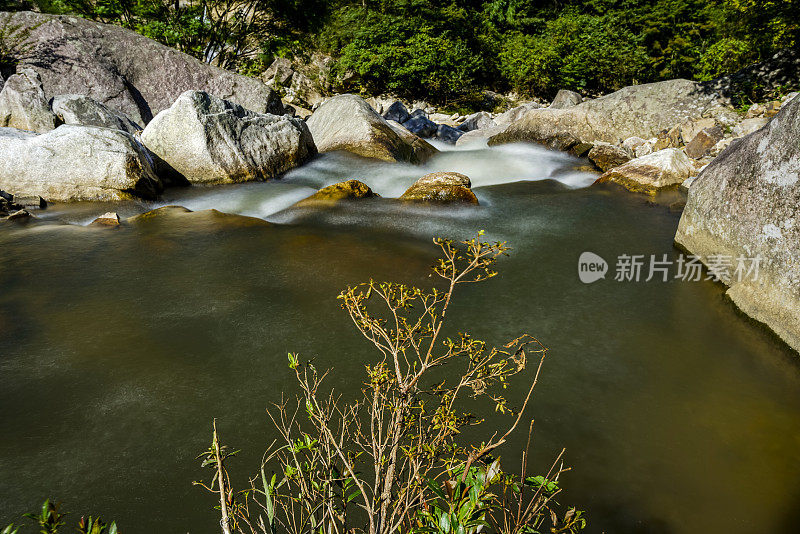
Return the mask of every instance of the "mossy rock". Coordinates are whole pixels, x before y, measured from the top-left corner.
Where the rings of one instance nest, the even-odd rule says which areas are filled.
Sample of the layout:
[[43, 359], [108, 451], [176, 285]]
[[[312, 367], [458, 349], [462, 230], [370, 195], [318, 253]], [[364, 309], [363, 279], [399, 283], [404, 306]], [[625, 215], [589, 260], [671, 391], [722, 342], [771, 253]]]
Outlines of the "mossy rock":
[[321, 189], [312, 195], [296, 203], [294, 207], [304, 207], [323, 204], [326, 205], [335, 204], [342, 201], [378, 197], [366, 184], [358, 180], [353, 179], [331, 185]]
[[434, 172], [426, 175], [417, 180], [399, 199], [406, 201], [441, 203], [464, 203], [478, 205], [478, 199], [471, 190], [471, 182], [468, 176], [454, 172]]

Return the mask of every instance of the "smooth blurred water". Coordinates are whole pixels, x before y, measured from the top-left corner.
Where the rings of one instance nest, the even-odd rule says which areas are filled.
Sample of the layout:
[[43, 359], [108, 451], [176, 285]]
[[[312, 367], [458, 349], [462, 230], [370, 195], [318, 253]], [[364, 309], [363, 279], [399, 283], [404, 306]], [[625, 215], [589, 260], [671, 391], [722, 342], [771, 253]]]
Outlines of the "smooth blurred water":
[[[551, 348], [529, 415], [535, 418], [534, 462], [541, 471], [563, 446], [572, 471], [563, 476], [563, 501], [587, 510], [591, 533], [794, 533], [800, 514], [800, 370], [797, 355], [733, 308], [713, 282], [621, 283], [610, 278], [585, 286], [577, 278], [577, 256], [588, 249], [611, 261], [620, 254], [677, 254], [671, 243], [679, 216], [660, 204], [611, 188], [585, 188], [596, 176], [577, 170], [581, 161], [536, 147], [514, 146], [443, 153], [423, 168], [371, 162], [343, 154], [326, 154], [278, 182], [170, 191], [162, 203], [55, 205], [46, 215], [77, 224], [0, 227], [0, 495], [0, 524], [8, 523], [49, 497], [65, 501], [66, 510], [117, 519], [123, 532], [209, 533], [218, 531], [213, 498], [190, 483], [206, 475], [194, 457], [209, 444], [211, 419], [215, 416], [225, 441], [244, 452], [230, 463], [241, 484], [253, 473], [273, 435], [263, 410], [291, 388], [285, 352], [314, 357], [318, 367], [335, 369], [333, 383], [346, 394], [356, 394], [364, 363], [374, 357], [338, 306], [335, 295], [346, 286], [372, 277], [427, 285], [434, 252], [432, 236], [468, 237], [483, 228], [489, 238], [507, 240], [514, 250], [500, 265], [501, 276], [457, 294], [451, 319], [456, 326], [496, 344], [528, 331]], [[285, 209], [323, 185], [350, 178], [362, 179], [384, 197], [397, 197], [416, 177], [433, 170], [455, 170], [471, 176], [481, 206], [456, 208], [405, 206], [383, 197], [319, 210]], [[79, 226], [110, 208], [128, 216], [165, 203], [258, 216], [278, 224], [248, 227], [206, 217], [164, 220], [112, 229]], [[514, 466], [525, 436], [519, 434], [502, 453], [508, 468]]]

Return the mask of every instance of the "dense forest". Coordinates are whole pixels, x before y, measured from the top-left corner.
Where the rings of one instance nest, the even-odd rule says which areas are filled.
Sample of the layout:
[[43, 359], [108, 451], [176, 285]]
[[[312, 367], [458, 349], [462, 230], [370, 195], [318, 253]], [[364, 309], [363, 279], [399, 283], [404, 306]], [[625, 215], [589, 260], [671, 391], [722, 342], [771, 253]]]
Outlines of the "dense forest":
[[335, 57], [335, 80], [352, 79], [349, 88], [371, 94], [392, 93], [398, 96], [424, 98], [437, 102], [459, 102], [473, 97], [483, 89], [549, 98], [561, 87], [589, 94], [605, 93], [626, 85], [679, 77], [706, 80], [734, 71], [747, 64], [767, 58], [776, 51], [800, 45], [800, 0], [287, 0], [21, 0], [0, 0], [1, 9], [33, 9], [53, 13], [74, 13], [100, 21], [122, 25], [209, 62], [250, 75], [258, 75], [278, 56], [302, 62], [318, 52]]

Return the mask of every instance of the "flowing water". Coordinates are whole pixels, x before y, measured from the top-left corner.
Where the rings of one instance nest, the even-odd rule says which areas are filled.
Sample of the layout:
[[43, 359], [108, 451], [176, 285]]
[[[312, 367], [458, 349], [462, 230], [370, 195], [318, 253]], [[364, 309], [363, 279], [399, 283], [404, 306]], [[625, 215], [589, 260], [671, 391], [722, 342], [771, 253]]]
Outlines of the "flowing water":
[[[317, 367], [334, 367], [333, 385], [349, 395], [357, 392], [364, 363], [374, 357], [334, 298], [343, 287], [372, 277], [429, 285], [428, 268], [435, 257], [432, 236], [468, 237], [483, 228], [489, 238], [507, 240], [515, 251], [500, 263], [501, 276], [462, 290], [451, 309], [454, 324], [496, 344], [528, 331], [551, 348], [529, 414], [535, 418], [534, 467], [542, 472], [563, 446], [572, 471], [564, 475], [562, 501], [587, 510], [591, 533], [791, 533], [800, 521], [800, 373], [799, 359], [768, 332], [737, 312], [714, 282], [615, 282], [614, 261], [619, 254], [678, 255], [671, 242], [679, 217], [663, 204], [615, 189], [587, 187], [596, 176], [582, 170], [578, 160], [529, 145], [443, 152], [424, 167], [369, 162], [346, 154], [326, 154], [276, 182], [168, 191], [161, 203], [56, 205], [41, 214], [53, 224], [3, 225], [0, 235], [0, 526], [49, 497], [66, 501], [64, 509], [115, 518], [124, 533], [217, 533], [214, 498], [190, 483], [207, 475], [194, 457], [208, 446], [214, 416], [226, 442], [243, 451], [230, 465], [239, 481], [256, 470], [263, 450], [273, 437], [264, 409], [292, 387], [285, 354], [290, 350], [315, 359]], [[471, 176], [480, 207], [405, 207], [385, 198], [314, 210], [285, 209], [323, 185], [351, 178], [362, 179], [383, 197], [397, 197], [416, 177], [433, 170], [457, 170]], [[164, 204], [179, 204], [194, 210], [210, 208], [266, 219], [274, 225], [243, 224], [215, 217], [165, 219], [113, 229], [84, 226], [109, 208], [129, 216]], [[577, 258], [584, 251], [594, 251], [612, 264], [607, 278], [586, 286], [577, 279]], [[502, 454], [507, 468], [514, 467], [525, 436], [521, 432]]]

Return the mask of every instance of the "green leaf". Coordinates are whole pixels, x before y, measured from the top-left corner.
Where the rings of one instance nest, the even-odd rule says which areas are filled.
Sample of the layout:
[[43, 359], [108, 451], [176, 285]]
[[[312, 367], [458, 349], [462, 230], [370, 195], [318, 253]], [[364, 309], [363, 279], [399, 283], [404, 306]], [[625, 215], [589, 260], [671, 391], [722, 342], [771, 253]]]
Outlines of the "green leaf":
[[450, 519], [448, 515], [449, 514], [442, 514], [439, 520], [439, 525], [440, 529], [444, 534], [448, 534], [450, 530]]
[[261, 474], [262, 478], [265, 497], [265, 501], [269, 521], [271, 524], [274, 516], [273, 502], [272, 499], [272, 490], [274, 486], [275, 475], [273, 475], [271, 484], [268, 484], [267, 481], [263, 465], [262, 464], [261, 470]]
[[446, 496], [437, 482], [427, 477], [425, 480], [430, 489], [440, 498], [443, 500], [447, 500]]
[[478, 501], [479, 495], [479, 490], [477, 486], [473, 486], [469, 488], [469, 498], [472, 505], [473, 506], [475, 506]]

